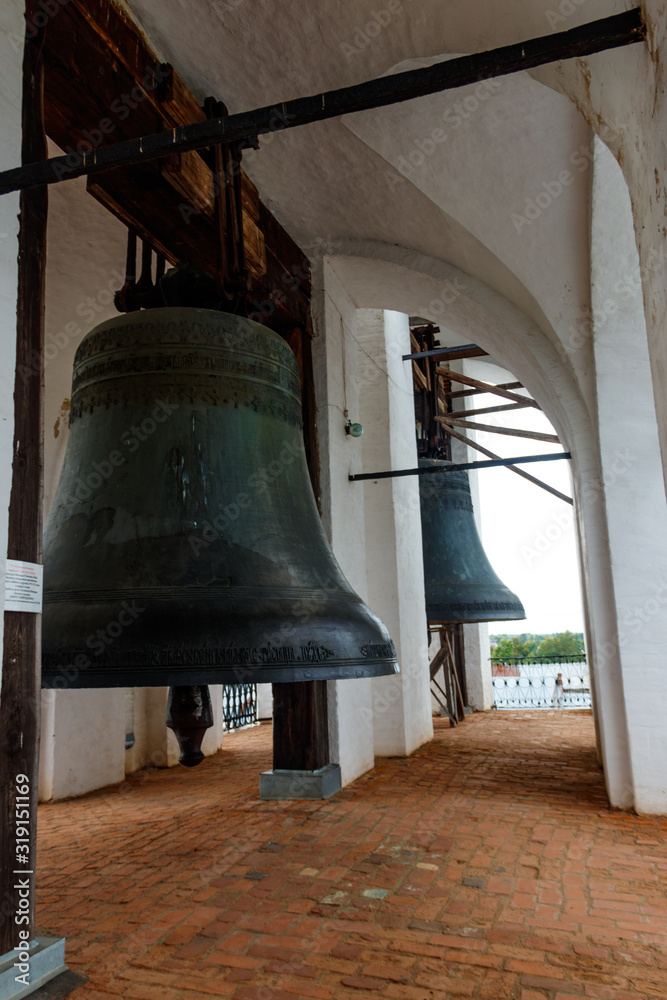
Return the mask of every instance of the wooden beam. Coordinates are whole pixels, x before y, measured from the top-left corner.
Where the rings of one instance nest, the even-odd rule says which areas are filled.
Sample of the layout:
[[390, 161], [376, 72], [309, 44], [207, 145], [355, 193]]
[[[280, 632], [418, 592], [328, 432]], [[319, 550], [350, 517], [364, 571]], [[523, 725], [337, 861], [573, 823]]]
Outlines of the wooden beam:
[[[573, 506], [573, 500], [569, 497], [542, 481], [511, 464], [505, 464], [506, 468], [530, 482]], [[499, 456], [482, 446], [465, 435], [457, 432], [453, 429], [448, 432], [454, 437], [493, 460], [499, 459]]]
[[[207, 121], [205, 113], [173, 67], [163, 64], [125, 12], [111, 0], [69, 0], [49, 22], [44, 45], [46, 134], [75, 160], [78, 151], [94, 144], [97, 154], [113, 143], [157, 131]], [[213, 158], [209, 149], [174, 154], [161, 159], [88, 177], [88, 191], [121, 221], [151, 243], [169, 262], [188, 261], [214, 277], [218, 245], [215, 221]], [[253, 317], [283, 335], [298, 323], [311, 333], [309, 309], [311, 285], [309, 260], [262, 203], [255, 185], [240, 167], [240, 157], [234, 155], [241, 176], [242, 222], [249, 282], [249, 304]]]
[[495, 406], [469, 410], [457, 410], [452, 412], [458, 417], [468, 417], [492, 413], [511, 411], [524, 408], [529, 405], [528, 401], [523, 403], [517, 403]]
[[[483, 394], [487, 390], [475, 389], [470, 389], [445, 393], [450, 399], [473, 396], [474, 395]], [[523, 383], [516, 381], [513, 382], [497, 384], [496, 389], [517, 389], [524, 388]], [[527, 397], [521, 397], [525, 401]]]
[[536, 401], [495, 385], [478, 380], [449, 370], [449, 369], [438, 366], [435, 373], [441, 376], [446, 377], [453, 381], [462, 383], [473, 387], [481, 391], [497, 395], [511, 400], [514, 402], [521, 402], [536, 408], [540, 408]]
[[418, 346], [414, 337], [411, 332], [411, 341], [415, 353], [402, 356], [402, 361], [415, 360], [428, 357], [435, 358], [443, 357], [452, 360], [488, 356], [488, 352], [473, 344], [449, 348], [436, 348], [431, 350], [419, 351]]
[[422, 371], [419, 368], [417, 363], [413, 361], [412, 366], [413, 382], [416, 382], [420, 388], [427, 390], [428, 388], [428, 382], [426, 377]]
[[49, 184], [114, 168], [143, 163], [168, 155], [207, 147], [220, 143], [233, 143], [281, 130], [341, 116], [350, 113], [378, 108], [570, 58], [581, 58], [594, 53], [643, 41], [646, 35], [641, 9], [637, 8], [564, 31], [474, 54], [304, 98], [272, 104], [259, 109], [118, 143], [84, 153], [73, 162], [61, 157], [0, 173], [0, 194], [38, 184]]
[[[0, 955], [20, 946], [14, 915], [20, 911], [19, 881], [27, 878], [30, 922], [26, 929], [34, 935], [34, 921], [40, 686], [41, 615], [23, 611], [5, 611], [2, 677], [0, 700], [0, 830], [0, 896], [4, 918], [0, 925]], [[46, 239], [48, 198], [45, 186], [22, 192], [20, 210], [16, 364], [14, 386], [14, 446], [9, 516], [8, 559], [42, 564], [43, 442], [43, 371], [34, 368], [43, 358]], [[28, 164], [46, 156], [43, 104], [42, 30], [25, 46], [23, 68], [23, 123], [22, 160]], [[29, 829], [29, 854], [20, 850], [18, 830]], [[28, 24], [33, 23], [38, 4], [29, 0], [26, 13]], [[16, 802], [28, 790], [29, 819], [25, 819], [24, 802]]]
[[553, 443], [560, 443], [559, 439], [557, 435], [541, 433], [522, 429], [508, 428], [495, 425], [490, 425], [462, 419], [448, 415], [443, 417], [439, 415], [435, 417], [436, 422], [446, 425], [460, 426], [472, 430], [476, 430], [508, 436], [517, 437]]

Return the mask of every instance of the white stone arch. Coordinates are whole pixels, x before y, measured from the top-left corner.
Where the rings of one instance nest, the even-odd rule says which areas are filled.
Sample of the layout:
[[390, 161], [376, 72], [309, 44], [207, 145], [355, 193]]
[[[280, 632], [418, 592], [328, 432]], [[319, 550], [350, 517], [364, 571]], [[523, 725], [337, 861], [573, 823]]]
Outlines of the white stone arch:
[[[327, 244], [327, 257], [314, 264], [315, 287], [327, 294], [325, 276], [328, 269], [356, 308], [388, 309], [429, 319], [460, 335], [461, 343], [476, 342], [517, 375], [541, 405], [573, 458], [572, 466], [589, 652], [594, 689], [600, 753], [611, 803], [624, 809], [634, 806], [634, 793], [614, 600], [614, 588], [605, 510], [603, 480], [595, 422], [580, 389], [570, 359], [564, 348], [558, 349], [535, 322], [495, 290], [449, 264], [398, 246], [347, 240]], [[429, 303], [440, 301], [447, 294], [446, 314], [429, 308]], [[322, 330], [322, 317], [317, 315], [318, 294], [314, 297], [317, 326]], [[320, 441], [326, 450], [329, 441], [326, 430]]]

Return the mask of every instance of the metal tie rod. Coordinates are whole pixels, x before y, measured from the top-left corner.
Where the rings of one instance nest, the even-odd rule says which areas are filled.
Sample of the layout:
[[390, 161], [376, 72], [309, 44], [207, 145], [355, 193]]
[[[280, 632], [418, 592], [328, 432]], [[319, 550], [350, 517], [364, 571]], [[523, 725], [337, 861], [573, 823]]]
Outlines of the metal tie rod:
[[643, 41], [647, 35], [640, 7], [564, 31], [474, 54], [304, 98], [273, 104], [259, 109], [174, 128], [155, 134], [99, 147], [78, 155], [61, 156], [0, 172], [0, 194], [43, 184], [49, 184], [110, 169], [144, 163], [172, 154], [255, 138], [259, 135], [389, 105], [570, 58], [583, 57], [594, 53]]
[[418, 475], [439, 474], [457, 471], [508, 466], [509, 465], [571, 459], [571, 453], [564, 452], [544, 455], [532, 455], [512, 458], [453, 464], [442, 466], [432, 466], [409, 469], [349, 475], [349, 481], [375, 480]]
[[[408, 354], [402, 356], [402, 361], [417, 360], [430, 357], [441, 357], [445, 358], [453, 354], [465, 351], [481, 350], [477, 344], [466, 344], [455, 347], [445, 348], [441, 347], [416, 353]], [[487, 355], [485, 351], [482, 354]]]

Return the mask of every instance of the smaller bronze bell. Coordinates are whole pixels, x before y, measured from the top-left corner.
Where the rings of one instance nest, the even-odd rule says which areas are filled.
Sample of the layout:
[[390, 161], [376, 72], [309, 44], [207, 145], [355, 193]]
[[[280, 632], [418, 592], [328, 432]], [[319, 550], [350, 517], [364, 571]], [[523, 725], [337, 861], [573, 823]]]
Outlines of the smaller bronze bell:
[[[427, 620], [431, 622], [464, 623], [524, 619], [526, 615], [522, 604], [516, 595], [505, 586], [494, 571], [486, 555], [476, 526], [468, 476], [464, 470], [438, 474], [422, 474], [419, 478]], [[419, 459], [420, 467], [445, 466], [445, 462], [434, 459]]]
[[206, 730], [213, 725], [213, 714], [209, 688], [204, 684], [194, 686], [175, 686], [170, 688], [167, 709], [166, 724], [176, 735], [181, 752], [179, 763], [188, 767], [197, 766], [204, 758], [201, 746]]

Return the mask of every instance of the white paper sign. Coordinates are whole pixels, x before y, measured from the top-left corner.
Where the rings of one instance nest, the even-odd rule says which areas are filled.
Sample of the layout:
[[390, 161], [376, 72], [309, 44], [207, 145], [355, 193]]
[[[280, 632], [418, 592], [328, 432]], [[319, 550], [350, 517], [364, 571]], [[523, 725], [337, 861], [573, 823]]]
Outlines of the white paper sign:
[[43, 566], [38, 564], [15, 560], [7, 560], [6, 567], [5, 592], [5, 610], [35, 613], [41, 613], [42, 609], [43, 575]]

